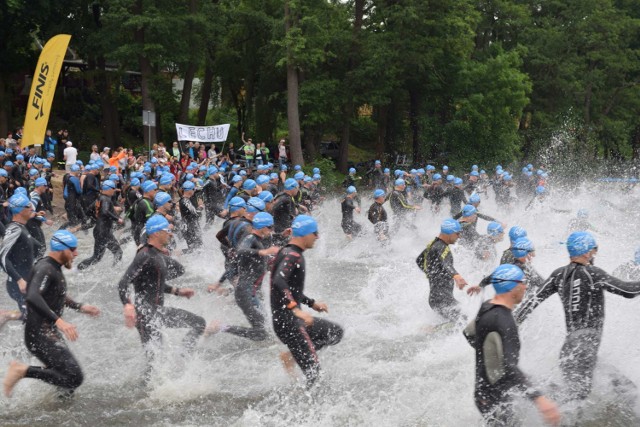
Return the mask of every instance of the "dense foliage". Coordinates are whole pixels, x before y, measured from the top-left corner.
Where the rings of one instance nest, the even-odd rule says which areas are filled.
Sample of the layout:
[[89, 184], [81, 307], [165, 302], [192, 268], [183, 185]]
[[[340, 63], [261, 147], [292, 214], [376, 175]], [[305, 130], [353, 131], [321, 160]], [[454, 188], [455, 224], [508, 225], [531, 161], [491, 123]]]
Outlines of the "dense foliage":
[[[45, 41], [56, 33], [72, 34], [71, 48], [85, 64], [79, 71], [67, 73], [66, 81], [76, 82], [57, 94], [51, 125], [101, 128], [103, 144], [116, 145], [148, 138], [140, 119], [142, 108], [157, 111], [159, 127], [152, 140], [173, 140], [175, 122], [199, 124], [232, 123], [230, 139], [237, 142], [243, 130], [257, 141], [273, 142], [287, 136], [294, 161], [316, 157], [322, 139], [341, 141], [339, 168], [345, 170], [350, 143], [377, 155], [407, 153], [418, 163], [429, 160], [465, 164], [474, 161], [503, 162], [537, 155], [546, 149], [559, 129], [571, 135], [571, 150], [589, 158], [635, 159], [640, 152], [640, 11], [635, 0], [289, 0], [59, 0], [52, 3], [39, 0], [8, 0], [0, 4], [0, 133], [19, 125], [24, 115], [24, 76], [31, 74], [39, 53], [34, 39]], [[183, 79], [186, 87], [182, 94], [173, 91], [172, 78]], [[193, 82], [199, 108], [189, 110]]]

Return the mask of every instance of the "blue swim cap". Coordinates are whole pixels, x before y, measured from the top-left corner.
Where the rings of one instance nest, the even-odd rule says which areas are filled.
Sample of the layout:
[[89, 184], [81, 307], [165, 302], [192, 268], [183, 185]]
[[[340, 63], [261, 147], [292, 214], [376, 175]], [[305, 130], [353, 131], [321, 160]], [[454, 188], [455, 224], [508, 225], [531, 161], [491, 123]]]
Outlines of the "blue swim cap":
[[234, 212], [241, 209], [246, 208], [246, 203], [244, 199], [240, 197], [237, 196], [232, 198], [229, 202], [229, 208], [230, 212]]
[[446, 218], [441, 224], [441, 233], [444, 234], [448, 235], [456, 233], [460, 233], [462, 231], [462, 227], [460, 223], [456, 220], [452, 218]]
[[255, 182], [259, 185], [263, 185], [269, 182], [270, 178], [266, 175], [261, 175], [257, 177]]
[[438, 181], [442, 179], [442, 176], [440, 174], [436, 173], [437, 174], [434, 174], [432, 178], [433, 178], [433, 181]]
[[111, 174], [109, 177], [109, 180], [111, 180], [115, 182], [120, 180], [119, 176], [115, 174]]
[[9, 176], [7, 171], [5, 169], [1, 168], [0, 169], [0, 177], [7, 177]]
[[261, 199], [257, 197], [251, 197], [246, 204], [248, 213], [263, 212], [266, 208], [266, 206], [265, 202]]
[[427, 165], [426, 168], [427, 171], [434, 171], [436, 169], [435, 166], [431, 165]]
[[453, 182], [455, 180], [455, 176], [453, 175], [447, 175], [446, 177], [446, 181], [449, 182]]
[[383, 172], [383, 173], [388, 174], [386, 173], [390, 173], [390, 169], [389, 168], [385, 168]]
[[242, 181], [243, 180], [242, 176], [238, 175], [236, 175], [231, 179], [232, 184], [235, 184]]
[[520, 258], [525, 257], [529, 253], [535, 251], [535, 248], [532, 242], [526, 237], [522, 237], [513, 242], [511, 249], [512, 253], [515, 258]]
[[459, 185], [463, 184], [463, 180], [460, 178], [455, 178], [454, 183], [454, 185]]
[[[80, 168], [78, 165], [74, 164], [70, 167], [70, 171], [73, 172], [77, 172], [81, 169]], [[8, 163], [4, 165], [6, 165], [11, 162], [6, 162]]]
[[24, 156], [22, 154], [18, 154], [16, 157], [16, 160], [24, 160]]
[[312, 171], [313, 173], [314, 174], [320, 174], [320, 169], [316, 167], [315, 168], [314, 167]]
[[525, 237], [527, 237], [527, 233], [525, 229], [519, 226], [513, 226], [509, 231], [509, 237], [512, 243], [513, 242], [514, 242], [520, 238]]
[[287, 171], [288, 169], [287, 165], [283, 164], [281, 167], [282, 172], [283, 171]]
[[375, 198], [384, 197], [385, 195], [385, 191], [382, 189], [376, 189], [373, 194], [374, 199]]
[[215, 166], [210, 166], [208, 170], [208, 172], [211, 176], [212, 175], [219, 172], [218, 168]]
[[512, 178], [510, 174], [506, 173], [503, 176], [503, 181], [511, 181]]
[[160, 191], [155, 195], [154, 199], [154, 203], [157, 207], [161, 207], [162, 206], [171, 200], [171, 196], [166, 192]]
[[495, 221], [493, 221], [488, 224], [487, 229], [487, 234], [491, 236], [497, 236], [503, 233], [505, 231], [504, 230], [501, 224]]
[[518, 283], [523, 281], [525, 277], [524, 272], [517, 266], [510, 264], [503, 264], [495, 269], [491, 276], [491, 283], [493, 284], [496, 294], [503, 294], [508, 292], [515, 288], [518, 284]]
[[294, 179], [293, 178], [289, 178], [285, 181], [284, 185], [284, 189], [287, 190], [291, 190], [299, 187], [299, 186], [298, 182]]
[[394, 176], [398, 177], [399, 176], [404, 176], [404, 171], [400, 170], [395, 170], [394, 172]]
[[78, 240], [74, 234], [67, 230], [57, 230], [53, 235], [50, 240], [50, 245], [51, 251], [55, 252], [59, 251], [63, 251], [67, 249], [75, 250], [78, 245]]
[[522, 169], [522, 173], [525, 174], [527, 174], [529, 170], [528, 169], [527, 167], [523, 167]]
[[295, 171], [299, 171], [303, 168], [299, 165], [295, 165], [294, 168]]
[[306, 215], [299, 215], [292, 221], [292, 233], [294, 237], [302, 237], [318, 231], [318, 226], [317, 222], [313, 217]]
[[480, 170], [480, 174], [483, 175], [481, 174], [486, 174], [486, 171], [484, 170]]
[[467, 217], [469, 217], [477, 213], [477, 209], [472, 205], [470, 204], [468, 204], [464, 206], [462, 210], [462, 216], [466, 218]]
[[117, 167], [114, 166], [110, 166], [109, 169], [110, 172], [113, 173], [117, 172]]
[[297, 180], [303, 180], [305, 175], [304, 172], [297, 172], [296, 174], [295, 172], [294, 179]]
[[168, 185], [172, 184], [174, 176], [173, 175], [169, 173], [170, 174], [164, 174], [159, 180], [159, 184], [162, 185]]
[[566, 244], [570, 257], [576, 257], [585, 254], [593, 249], [597, 248], [597, 244], [592, 234], [588, 232], [582, 231], [576, 231], [571, 234], [568, 238]]
[[478, 169], [478, 165], [474, 165], [476, 164], [472, 165], [472, 171], [477, 171]]
[[478, 177], [479, 175], [479, 173], [475, 170], [471, 172], [470, 175], [471, 176], [473, 176]]
[[352, 194], [357, 192], [356, 188], [354, 187], [356, 186], [349, 186], [346, 190], [347, 194]]
[[533, 169], [533, 165], [532, 164], [528, 164], [527, 167], [530, 171], [531, 170]]
[[117, 188], [115, 182], [108, 180], [102, 183], [102, 187], [101, 188], [106, 191], [109, 190]]
[[46, 160], [43, 164], [43, 167], [46, 168], [51, 168], [51, 164], [47, 161]]
[[90, 172], [88, 171], [94, 170], [95, 166], [91, 164], [87, 164], [89, 165], [85, 166], [85, 172]]
[[400, 178], [398, 179], [396, 179], [394, 185], [397, 186], [402, 186], [406, 185], [405, 180]]
[[7, 148], [6, 151], [6, 153], [11, 154], [13, 153], [13, 149], [9, 148]]
[[48, 152], [46, 156], [48, 158], [55, 157], [54, 153], [52, 152]]
[[536, 194], [540, 195], [545, 193], [546, 191], [545, 187], [543, 186], [537, 186], [536, 189]]
[[588, 218], [589, 214], [588, 210], [583, 208], [582, 208], [578, 210], [577, 215], [578, 218]]
[[164, 216], [157, 214], [150, 216], [145, 225], [146, 232], [148, 236], [160, 231], [166, 231], [170, 232], [170, 225], [168, 221]]
[[314, 174], [313, 177], [312, 177], [314, 181], [320, 181], [321, 179], [321, 175], [319, 174]]
[[469, 203], [471, 204], [475, 204], [480, 203], [481, 199], [479, 195], [480, 194], [474, 193], [469, 197]]
[[380, 165], [381, 164], [380, 160], [375, 160], [374, 164], [376, 165]]
[[267, 190], [260, 192], [257, 197], [264, 201], [266, 203], [272, 202], [274, 198], [272, 193], [269, 191], [265, 191]]
[[143, 193], [147, 193], [158, 189], [157, 185], [154, 182], [150, 181], [145, 181], [142, 185], [141, 190], [142, 188]]
[[256, 188], [256, 181], [252, 179], [248, 179], [246, 180], [245, 180], [242, 186], [243, 189], [246, 190], [252, 190]]
[[191, 181], [185, 181], [182, 185], [182, 189], [186, 191], [194, 190], [195, 188], [195, 184]]
[[192, 181], [190, 180], [194, 179], [194, 175], [190, 173], [189, 173], [185, 175], [185, 180], [188, 181]]
[[239, 175], [242, 176], [246, 176], [247, 174], [246, 170], [240, 170]]
[[20, 194], [24, 195], [28, 197], [28, 193], [26, 188], [22, 187], [19, 187], [14, 190], [14, 194]]
[[133, 178], [130, 183], [130, 185], [131, 187], [140, 186], [140, 180], [137, 178]]
[[411, 169], [410, 172], [410, 174], [416, 174], [417, 172], [417, 170], [415, 169]]
[[304, 179], [304, 183], [306, 183], [313, 182], [313, 178], [309, 177], [310, 176], [305, 176]]
[[448, 170], [450, 168], [446, 165], [444, 165], [442, 169], [444, 170]]
[[[26, 208], [32, 205], [27, 195], [17, 191], [17, 188], [14, 195], [10, 197], [8, 201], [10, 210], [13, 215], [17, 214]], [[18, 188], [23, 188], [22, 186]], [[26, 194], [26, 189], [25, 192]]]
[[272, 227], [274, 223], [273, 216], [266, 212], [259, 212], [253, 217], [252, 224], [253, 228], [257, 229], [261, 229], [267, 227]]
[[275, 180], [279, 179], [278, 174], [276, 173], [272, 173], [269, 175], [270, 179], [271, 180]]
[[143, 171], [146, 174], [150, 174], [151, 172], [151, 168], [148, 166], [144, 166]]
[[539, 168], [536, 172], [537, 175], [542, 175], [544, 172], [540, 169]]
[[29, 176], [35, 176], [39, 174], [38, 170], [36, 169], [30, 169], [29, 172]]
[[353, 174], [356, 173], [356, 169], [354, 168], [350, 168], [349, 170], [349, 174]]
[[46, 179], [42, 177], [36, 179], [34, 184], [36, 188], [37, 187], [42, 186], [46, 186], [48, 185]]

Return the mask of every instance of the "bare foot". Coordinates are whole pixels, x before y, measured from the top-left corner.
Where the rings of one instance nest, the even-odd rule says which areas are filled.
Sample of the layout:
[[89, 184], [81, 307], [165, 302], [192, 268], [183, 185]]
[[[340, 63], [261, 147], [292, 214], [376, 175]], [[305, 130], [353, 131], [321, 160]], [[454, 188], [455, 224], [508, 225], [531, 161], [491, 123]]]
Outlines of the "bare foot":
[[8, 370], [5, 376], [3, 384], [4, 386], [4, 392], [7, 397], [10, 397], [15, 386], [21, 379], [25, 377], [29, 365], [23, 364], [15, 361], [11, 361]]
[[284, 366], [285, 370], [290, 377], [295, 380], [296, 379], [295, 368], [296, 364], [295, 360], [290, 352], [281, 352], [280, 354], [280, 358]]
[[13, 320], [20, 320], [21, 314], [18, 310], [0, 310], [0, 329], [3, 327], [6, 322]]
[[206, 337], [216, 334], [220, 331], [221, 325], [219, 321], [215, 320], [210, 322], [208, 326], [205, 328], [204, 335]]

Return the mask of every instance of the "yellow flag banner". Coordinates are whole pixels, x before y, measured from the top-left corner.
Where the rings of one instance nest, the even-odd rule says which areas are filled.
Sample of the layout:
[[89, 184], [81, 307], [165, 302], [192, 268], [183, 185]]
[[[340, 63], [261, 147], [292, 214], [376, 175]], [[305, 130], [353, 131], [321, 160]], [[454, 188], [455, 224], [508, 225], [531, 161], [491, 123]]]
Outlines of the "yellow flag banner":
[[41, 52], [32, 81], [26, 114], [21, 147], [37, 144], [43, 144], [50, 113], [50, 110], [55, 93], [57, 82], [71, 36], [64, 34], [54, 36], [48, 41]]

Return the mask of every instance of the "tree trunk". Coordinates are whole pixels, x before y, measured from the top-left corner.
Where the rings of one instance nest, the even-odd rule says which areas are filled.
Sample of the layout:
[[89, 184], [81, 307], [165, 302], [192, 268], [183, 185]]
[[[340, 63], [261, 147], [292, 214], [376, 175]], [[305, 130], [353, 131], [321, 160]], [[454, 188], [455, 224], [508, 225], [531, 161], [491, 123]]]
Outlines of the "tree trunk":
[[105, 146], [111, 147], [115, 149], [119, 144], [119, 134], [120, 126], [118, 112], [114, 97], [112, 91], [111, 80], [106, 69], [106, 62], [104, 56], [100, 55], [97, 59], [97, 65], [98, 69], [96, 87], [100, 100], [103, 119], [102, 123]]
[[346, 174], [348, 170], [348, 155], [350, 140], [350, 128], [351, 120], [353, 112], [353, 102], [344, 105], [343, 110], [343, 121], [342, 133], [339, 148], [337, 167], [340, 172]]
[[639, 160], [640, 158], [640, 124], [635, 127], [635, 128], [632, 134], [631, 140], [632, 156], [632, 160], [635, 162]]
[[191, 94], [193, 85], [193, 81], [197, 67], [195, 63], [191, 62], [188, 66], [184, 76], [184, 83], [183, 90], [181, 96], [179, 114], [178, 119], [179, 123], [186, 124], [188, 123], [190, 103], [191, 99]]
[[205, 125], [207, 115], [211, 96], [213, 77], [214, 77], [213, 70], [210, 63], [208, 61], [205, 70], [204, 78], [203, 83], [201, 89], [201, 99], [198, 113], [197, 124], [199, 126]]
[[387, 104], [382, 106], [374, 107], [375, 114], [376, 118], [377, 130], [376, 144], [375, 145], [376, 155], [379, 159], [383, 158], [386, 151], [386, 140], [387, 126], [389, 106]]
[[[294, 63], [293, 52], [291, 46], [287, 46], [287, 112], [291, 160], [293, 164], [304, 165], [301, 143], [299, 112], [299, 98], [298, 73]], [[287, 35], [295, 25], [295, 20], [291, 13], [289, 0], [285, 0], [285, 28]]]
[[414, 89], [409, 90], [410, 105], [409, 118], [412, 137], [413, 164], [421, 164], [423, 159], [422, 158], [422, 154], [420, 149], [419, 130], [419, 126], [418, 119], [420, 103], [418, 91]]
[[[153, 70], [151, 62], [148, 57], [138, 53], [138, 59], [141, 76], [141, 87], [142, 109], [155, 112], [155, 104], [150, 92], [150, 81], [153, 75]], [[146, 147], [150, 147], [157, 142], [156, 131], [156, 127], [151, 127], [143, 125], [143, 136]], [[134, 40], [139, 44], [141, 51], [145, 41], [145, 32], [144, 28], [139, 28], [134, 31]], [[143, 16], [143, 0], [137, 0], [133, 9], [133, 14]], [[160, 123], [157, 119], [155, 123]]]
[[0, 76], [0, 136], [2, 137], [6, 136], [9, 130], [11, 119], [12, 112], [11, 99], [11, 94], [5, 80], [4, 76]]

